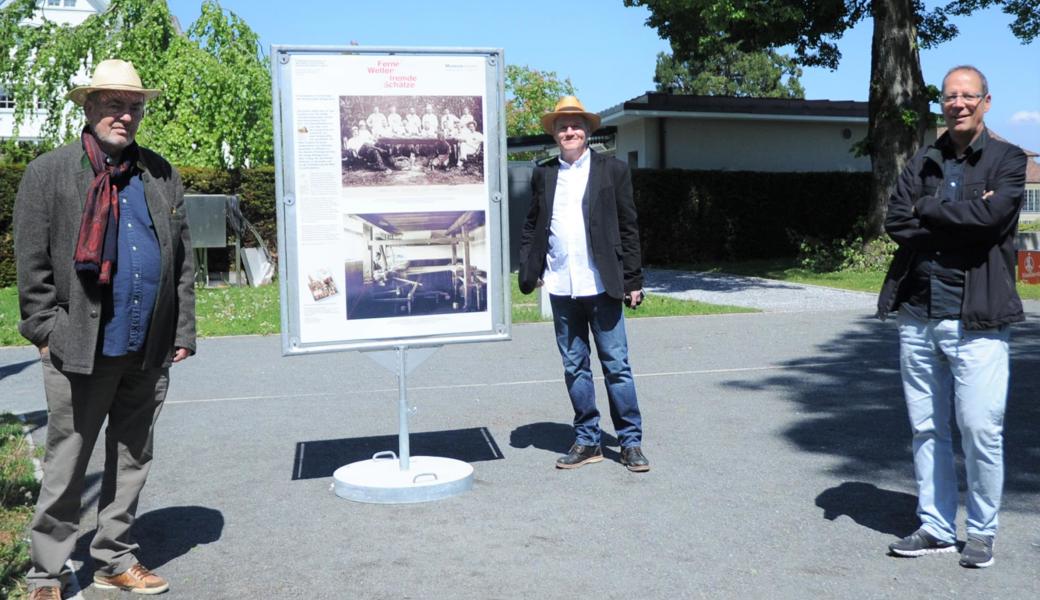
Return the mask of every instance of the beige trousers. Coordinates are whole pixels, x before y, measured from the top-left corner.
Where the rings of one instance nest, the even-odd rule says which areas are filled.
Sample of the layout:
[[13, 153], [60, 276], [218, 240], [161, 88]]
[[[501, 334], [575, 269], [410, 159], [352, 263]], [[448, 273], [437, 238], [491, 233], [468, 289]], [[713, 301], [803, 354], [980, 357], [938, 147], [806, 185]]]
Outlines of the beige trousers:
[[133, 554], [139, 548], [130, 538], [139, 496], [147, 478], [152, 457], [154, 425], [161, 409], [168, 388], [168, 368], [142, 369], [140, 353], [116, 358], [97, 356], [92, 375], [71, 374], [61, 371], [60, 358], [47, 356], [42, 357], [48, 417], [43, 481], [30, 532], [32, 567], [26, 581], [30, 587], [60, 585], [64, 566], [76, 546], [86, 471], [101, 425], [108, 419], [105, 435], [105, 464], [98, 498], [98, 526], [89, 550], [99, 573], [108, 575], [122, 573], [137, 561]]

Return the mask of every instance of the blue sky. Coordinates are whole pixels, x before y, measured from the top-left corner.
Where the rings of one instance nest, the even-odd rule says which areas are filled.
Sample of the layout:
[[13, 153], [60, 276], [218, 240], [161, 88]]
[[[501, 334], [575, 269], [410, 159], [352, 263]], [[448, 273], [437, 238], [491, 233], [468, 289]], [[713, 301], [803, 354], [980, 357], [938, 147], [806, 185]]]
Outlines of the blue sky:
[[[503, 47], [507, 62], [555, 72], [572, 80], [587, 110], [599, 111], [651, 90], [656, 54], [670, 47], [645, 25], [646, 10], [624, 7], [622, 0], [572, 0], [568, 2], [537, 0], [519, 2], [463, 0], [340, 0], [291, 0], [285, 3], [266, 0], [221, 0], [221, 5], [239, 15], [260, 35], [266, 52], [271, 45], [345, 45], [353, 41], [368, 46]], [[1040, 153], [1040, 41], [1022, 46], [1007, 28], [1010, 18], [997, 10], [987, 10], [955, 21], [962, 33], [952, 41], [921, 53], [925, 80], [938, 86], [948, 67], [968, 62], [983, 70], [989, 80], [994, 102], [985, 122], [1010, 141]], [[872, 24], [868, 20], [846, 35], [840, 43], [843, 58], [838, 70], [807, 69], [802, 79], [808, 99], [867, 100]], [[185, 28], [199, 16], [200, 0], [168, 0], [169, 6]], [[566, 5], [566, 17], [557, 12]]]

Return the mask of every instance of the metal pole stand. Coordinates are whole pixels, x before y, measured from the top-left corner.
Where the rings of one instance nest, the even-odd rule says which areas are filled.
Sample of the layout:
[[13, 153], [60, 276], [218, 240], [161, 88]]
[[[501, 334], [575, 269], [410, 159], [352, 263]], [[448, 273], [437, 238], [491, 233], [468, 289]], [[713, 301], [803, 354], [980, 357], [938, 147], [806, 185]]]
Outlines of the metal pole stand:
[[385, 451], [374, 454], [371, 459], [348, 464], [337, 469], [333, 474], [335, 494], [340, 497], [359, 502], [388, 504], [428, 502], [456, 495], [473, 488], [473, 467], [467, 463], [454, 459], [424, 456], [410, 456], [408, 425], [407, 375], [435, 351], [436, 347], [415, 348], [409, 356], [407, 346], [398, 346], [392, 351], [374, 351], [366, 354], [386, 369], [397, 373], [399, 388], [399, 452]]

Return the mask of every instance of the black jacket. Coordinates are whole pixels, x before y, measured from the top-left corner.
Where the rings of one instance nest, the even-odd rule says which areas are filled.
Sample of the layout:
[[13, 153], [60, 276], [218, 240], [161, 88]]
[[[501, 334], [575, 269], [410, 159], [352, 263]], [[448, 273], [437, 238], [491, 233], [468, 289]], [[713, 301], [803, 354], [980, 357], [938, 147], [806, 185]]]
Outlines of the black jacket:
[[[622, 161], [591, 152], [589, 179], [583, 201], [583, 210], [586, 234], [591, 246], [591, 257], [599, 273], [606, 292], [609, 296], [621, 300], [626, 292], [642, 289], [643, 283], [638, 225], [629, 169]], [[522, 293], [529, 294], [534, 290], [545, 269], [550, 225], [560, 160], [556, 158], [534, 169], [531, 180], [532, 194], [530, 208], [521, 233], [518, 282]]]
[[[951, 143], [947, 132], [934, 145], [921, 149], [907, 164], [889, 201], [885, 229], [898, 246], [878, 299], [878, 316], [883, 319], [887, 313], [896, 310], [907, 295], [904, 284], [917, 252], [955, 252], [964, 259], [965, 280], [960, 319], [966, 329], [988, 329], [1024, 320], [1024, 311], [1015, 287], [1016, 254], [1013, 244], [1024, 194], [1026, 155], [1017, 147], [984, 133], [984, 144], [967, 158], [960, 198], [952, 201], [939, 198], [943, 180], [942, 149]], [[982, 196], [989, 191], [994, 193], [987, 198]]]

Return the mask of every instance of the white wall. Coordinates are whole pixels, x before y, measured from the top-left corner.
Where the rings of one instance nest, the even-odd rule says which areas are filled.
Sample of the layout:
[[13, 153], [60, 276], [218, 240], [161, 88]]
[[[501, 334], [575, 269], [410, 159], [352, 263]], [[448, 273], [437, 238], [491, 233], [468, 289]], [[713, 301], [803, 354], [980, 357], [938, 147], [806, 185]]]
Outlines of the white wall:
[[[870, 162], [868, 157], [857, 158], [849, 151], [852, 145], [866, 135], [866, 124], [720, 119], [668, 119], [666, 130], [666, 153], [667, 167], [702, 170], [758, 171], [775, 172], [838, 171], [870, 171]], [[852, 133], [847, 140], [842, 134], [847, 129]]]

